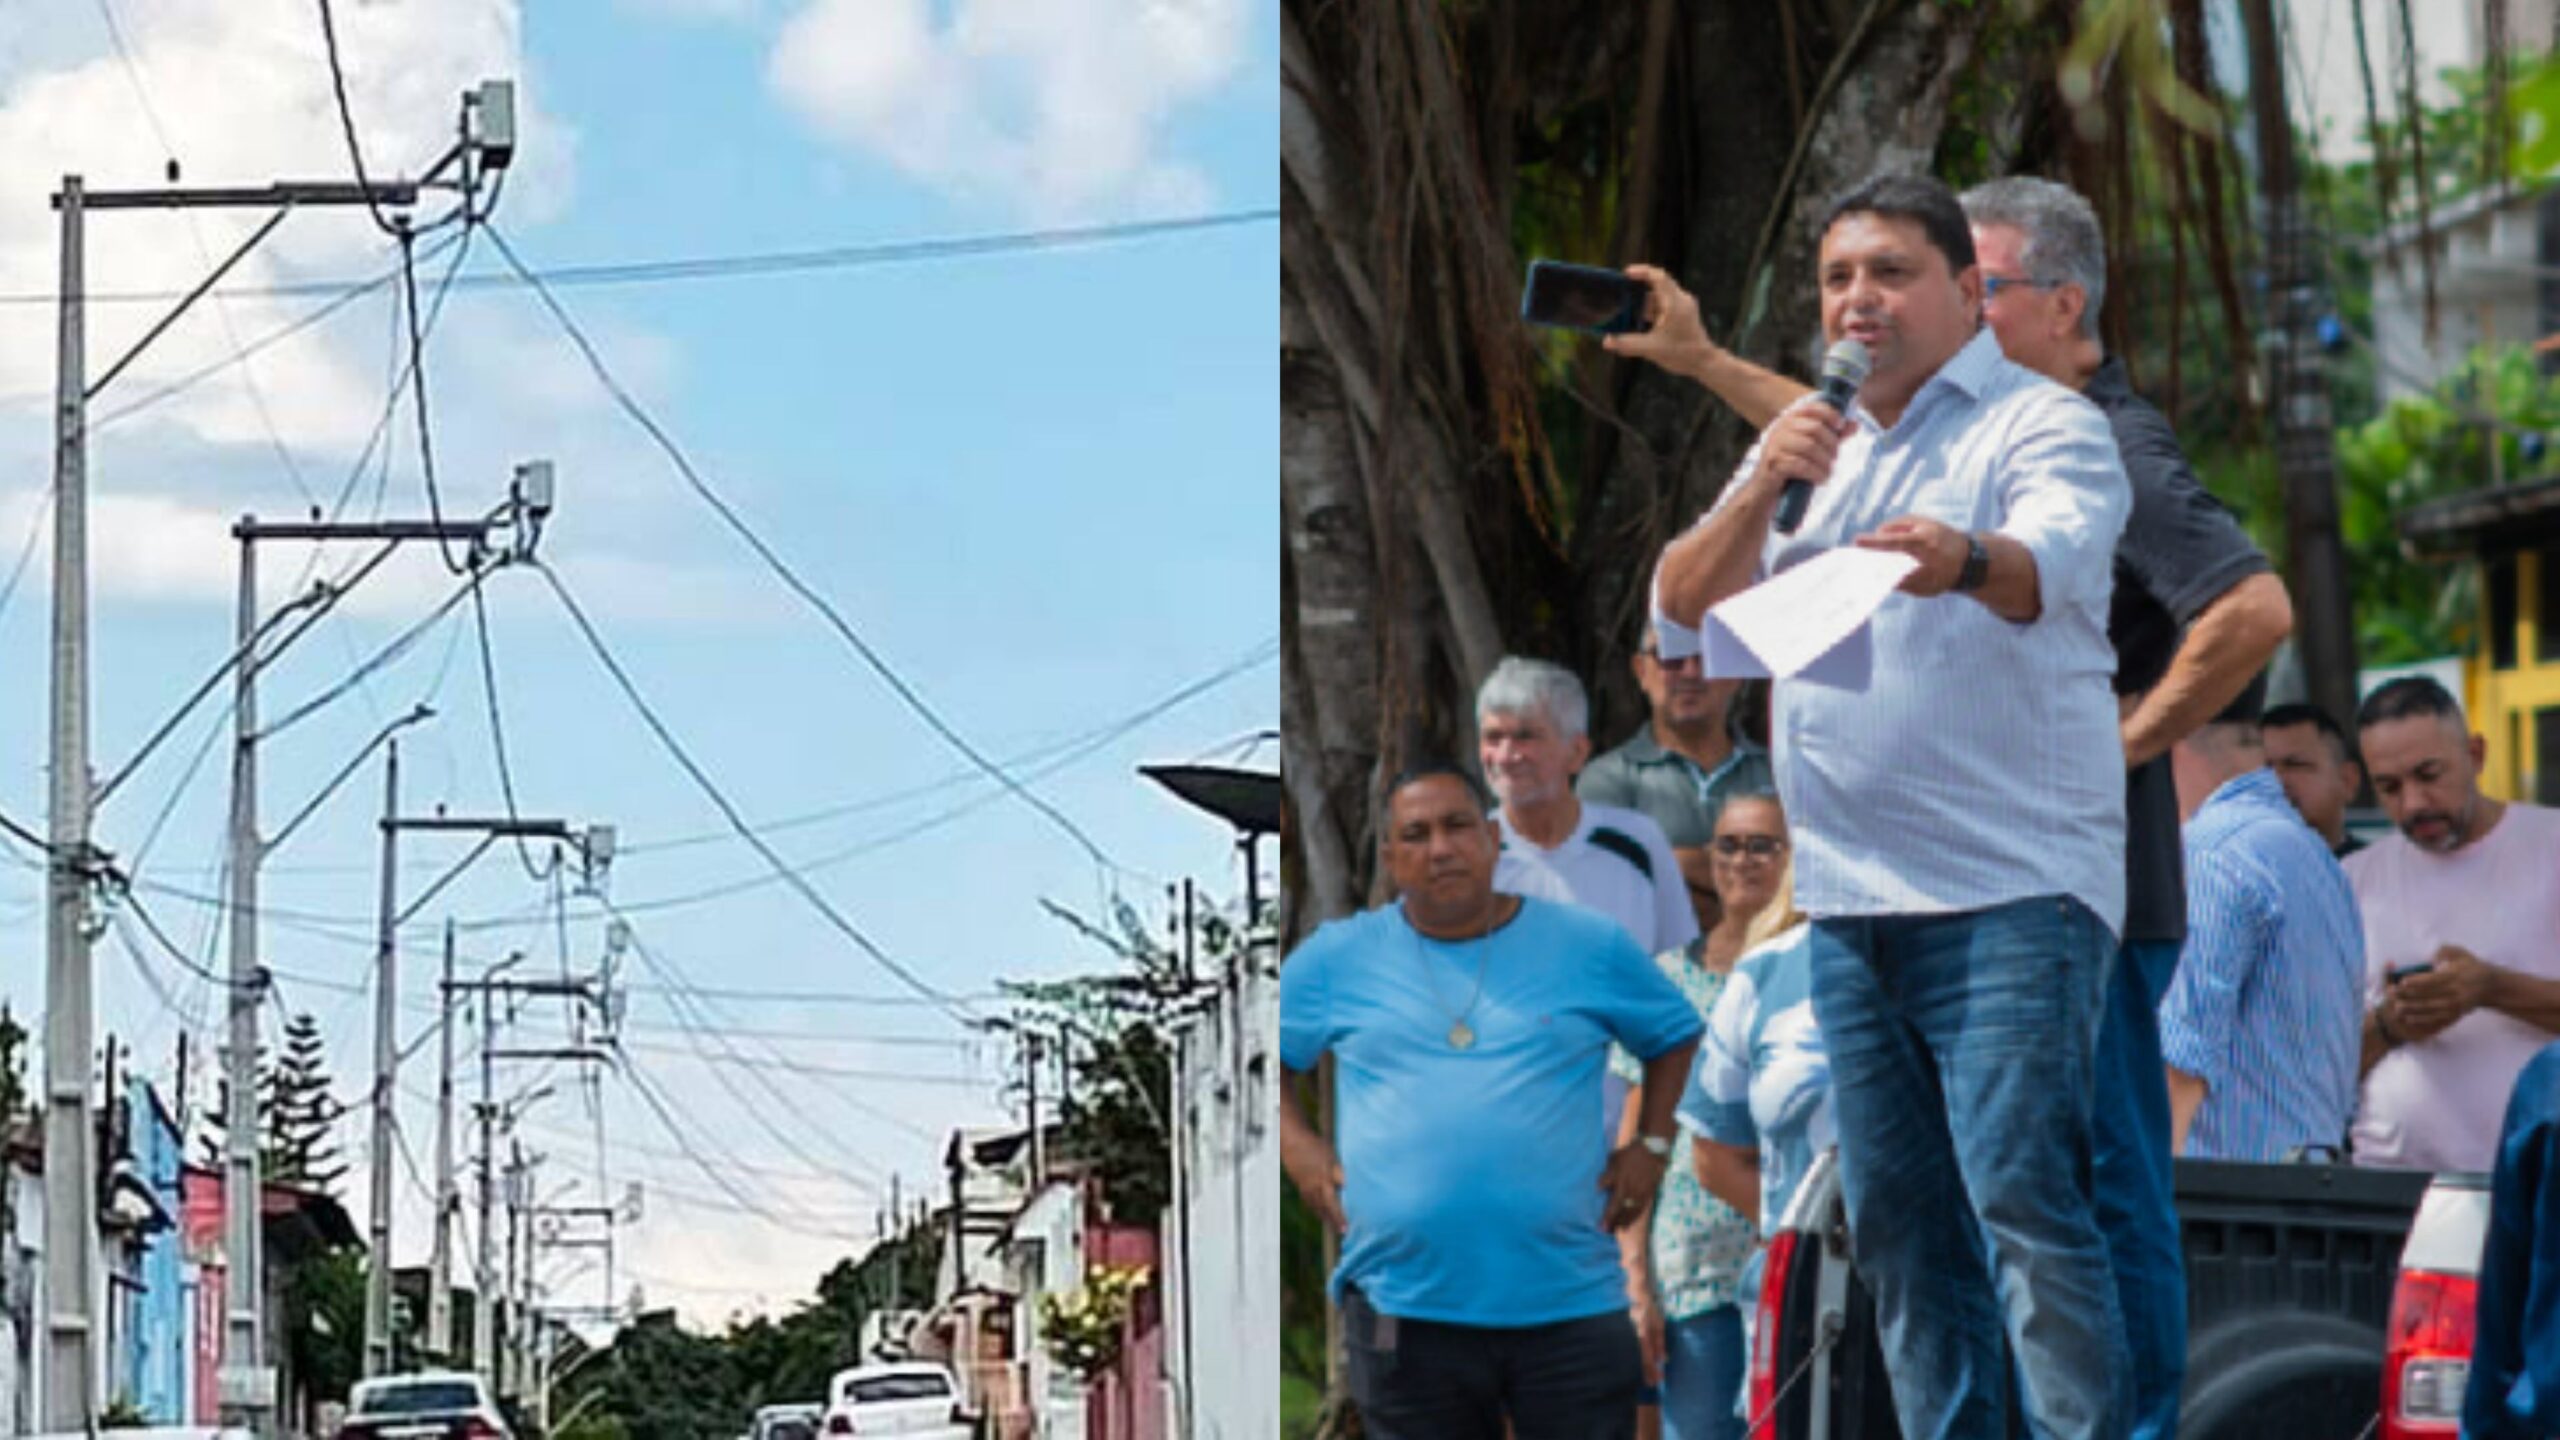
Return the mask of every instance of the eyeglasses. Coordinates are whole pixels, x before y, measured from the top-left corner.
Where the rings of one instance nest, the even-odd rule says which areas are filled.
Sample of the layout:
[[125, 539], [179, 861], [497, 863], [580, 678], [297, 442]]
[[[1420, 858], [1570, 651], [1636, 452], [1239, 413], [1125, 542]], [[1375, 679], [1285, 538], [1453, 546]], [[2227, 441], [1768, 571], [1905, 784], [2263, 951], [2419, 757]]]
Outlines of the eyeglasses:
[[1667, 659], [1661, 656], [1656, 649], [1649, 646], [1638, 650], [1638, 655], [1647, 662], [1666, 670], [1677, 670], [1702, 665], [1702, 654], [1696, 653], [1680, 657]]
[[2034, 289], [2052, 289], [2071, 282], [2019, 276], [1999, 276], [1993, 275], [1984, 277], [1985, 300], [1994, 299], [2006, 288], [2023, 287]]
[[1784, 850], [1786, 843], [1782, 838], [1768, 835], [1733, 836], [1717, 836], [1713, 842], [1715, 854], [1730, 858], [1745, 854], [1755, 858], [1773, 858]]

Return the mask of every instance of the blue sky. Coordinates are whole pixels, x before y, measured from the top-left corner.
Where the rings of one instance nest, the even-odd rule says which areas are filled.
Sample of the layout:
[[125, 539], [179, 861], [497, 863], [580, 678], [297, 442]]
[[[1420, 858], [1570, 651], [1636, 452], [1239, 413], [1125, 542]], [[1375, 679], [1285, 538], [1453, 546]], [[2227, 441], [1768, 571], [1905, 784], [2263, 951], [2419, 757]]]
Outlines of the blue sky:
[[[563, 290], [560, 296], [715, 486], [969, 739], [998, 756], [1055, 747], [1254, 654], [1276, 631], [1276, 226], [1262, 221], [1114, 244], [777, 277]], [[355, 112], [377, 172], [428, 154], [463, 82], [512, 73], [524, 90], [526, 146], [496, 223], [535, 267], [887, 242], [1267, 208], [1276, 203], [1276, 31], [1267, 0], [1136, 6], [996, 0], [959, 5], [663, 0], [529, 9], [384, 0], [340, 6]], [[449, 508], [493, 504], [515, 459], [553, 457], [562, 497], [543, 550], [680, 738], [751, 818], [773, 819], [960, 778], [968, 767], [765, 573], [609, 403], [525, 292], [457, 290], [429, 349], [438, 466]], [[255, 400], [233, 371], [100, 433], [95, 461], [97, 769], [111, 771], [228, 646], [232, 560], [219, 521], [302, 508], [256, 407], [323, 499], [343, 481], [382, 397], [393, 319], [379, 297], [258, 358]], [[196, 182], [346, 173], [310, 6], [119, 0], [130, 72], [98, 23], [0, 26], [0, 294], [49, 290], [56, 262], [42, 196], [67, 168], [101, 186], [155, 183], [159, 156], [136, 80]], [[896, 994], [892, 982], [782, 886], [664, 911], [647, 901], [763, 873], [740, 843], [649, 846], [723, 828], [598, 671], [535, 573], [508, 572], [487, 591], [512, 766], [526, 811], [615, 823], [627, 848], [611, 883], [651, 952], [707, 987]], [[758, 1191], [818, 1229], [870, 1233], [865, 1181], [929, 1182], [945, 1127], [995, 1119], [1004, 1055], [924, 1007], [728, 1002], [731, 1024], [803, 1038], [741, 1042], [807, 1065], [928, 1078], [782, 1077], [792, 1114], [750, 1077], [687, 1059], [665, 995], [637, 993], [630, 1028], [642, 1070]], [[999, 797], [932, 831], [812, 873], [816, 884], [889, 952], [956, 993], [1105, 963], [1037, 903], [1094, 908], [1107, 885], [1077, 846], [1022, 804]], [[590, 1115], [565, 1084], [527, 1128], [579, 1204], [635, 1178], [652, 1194], [622, 1277], [700, 1318], [790, 1302], [844, 1244], [731, 1215], [620, 1082], [605, 1086], [610, 1176], [596, 1177]], [[1036, 785], [1126, 869], [1110, 883], [1156, 915], [1167, 880], [1236, 888], [1226, 835], [1134, 776], [1136, 764], [1226, 754], [1276, 722], [1276, 668], [1266, 660]], [[329, 922], [270, 921], [265, 942], [288, 1005], [320, 1014], [343, 1083], [370, 1052], [365, 974], [379, 769], [370, 766], [271, 862], [267, 903]], [[370, 687], [265, 748], [264, 812], [276, 827], [388, 717], [432, 691], [442, 717], [403, 746], [409, 807], [500, 808], [468, 625], [438, 631]], [[214, 891], [223, 821], [222, 748], [180, 789], [206, 709], [108, 805], [100, 838], [128, 856], [170, 795], [176, 808], [141, 869], [159, 884]], [[51, 312], [0, 305], [0, 568], [29, 531], [48, 454]], [[0, 624], [0, 808], [33, 823], [44, 813], [45, 571], [41, 555]], [[323, 688], [446, 593], [424, 555], [388, 571], [270, 673], [268, 713]], [[90, 282], [101, 289], [183, 286], [242, 218], [102, 217]], [[243, 295], [188, 321], [104, 402], [135, 396], [268, 330], [314, 303]], [[295, 216], [242, 284], [374, 273], [386, 252], [359, 214]], [[102, 1021], [165, 1077], [180, 1027], [112, 938], [99, 948]], [[32, 873], [0, 871], [0, 991], [23, 1013], [42, 1005], [42, 933]], [[773, 836], [803, 859], [906, 828], [993, 788], [964, 777], [932, 794]], [[449, 894], [465, 919], [518, 913], [542, 895], [495, 853]], [[145, 891], [151, 914], [200, 959], [221, 960], [213, 912], [176, 893]], [[418, 1162], [431, 1154], [432, 1045], [403, 1071], [403, 1123]], [[413, 431], [401, 414], [382, 514], [423, 509]], [[471, 963], [522, 945], [557, 966], [551, 925], [468, 932]], [[155, 977], [209, 1043], [213, 989], [155, 956]], [[403, 950], [412, 1039], [429, 1018], [430, 936]], [[118, 353], [144, 308], [99, 306], [92, 364]], [[424, 1257], [424, 1203], [403, 1179], [401, 1262]], [[590, 960], [603, 941], [590, 907], [572, 906], [569, 951]], [[265, 556], [278, 600], [300, 557]], [[404, 881], [412, 894], [435, 873], [425, 842]], [[564, 1300], [601, 1294], [561, 1266]]]

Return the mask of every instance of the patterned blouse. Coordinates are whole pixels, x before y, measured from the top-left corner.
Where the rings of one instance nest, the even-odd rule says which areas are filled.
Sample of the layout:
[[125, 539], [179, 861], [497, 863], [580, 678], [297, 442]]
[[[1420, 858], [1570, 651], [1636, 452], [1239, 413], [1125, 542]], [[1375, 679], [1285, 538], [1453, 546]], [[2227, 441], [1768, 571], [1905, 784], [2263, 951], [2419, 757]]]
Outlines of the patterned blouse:
[[[1652, 1223], [1649, 1252], [1657, 1297], [1666, 1320], [1684, 1320], [1737, 1302], [1741, 1274], [1759, 1240], [1751, 1221], [1708, 1192], [1699, 1179], [1686, 1132], [1675, 1131], [1675, 1149], [1661, 1186]], [[1656, 956], [1656, 963], [1703, 1018], [1712, 1014], [1728, 976], [1702, 964], [1703, 936], [1686, 947]], [[1641, 1067], [1628, 1052], [1613, 1047], [1611, 1069], [1632, 1084], [1641, 1080]]]

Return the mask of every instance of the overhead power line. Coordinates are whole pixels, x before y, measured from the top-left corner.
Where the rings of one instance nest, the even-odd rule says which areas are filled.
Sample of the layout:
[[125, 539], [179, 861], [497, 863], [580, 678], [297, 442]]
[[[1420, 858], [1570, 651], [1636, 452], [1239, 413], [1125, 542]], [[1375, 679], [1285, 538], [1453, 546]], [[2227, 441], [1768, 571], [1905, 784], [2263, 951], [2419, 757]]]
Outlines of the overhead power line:
[[[457, 288], [470, 290], [519, 289], [537, 281], [557, 289], [759, 277], [1047, 251], [1104, 247], [1149, 239], [1277, 223], [1276, 207], [1210, 213], [1154, 221], [1124, 222], [1033, 231], [639, 261], [599, 262], [532, 269], [532, 280], [510, 271], [478, 271], [458, 278]], [[333, 295], [352, 285], [376, 286], [384, 281], [343, 278], [217, 288], [210, 294], [240, 298], [298, 298]], [[183, 297], [182, 290], [92, 291], [83, 297], [87, 304], [170, 302]], [[53, 292], [0, 293], [0, 305], [53, 305], [59, 298]]]
[[860, 635], [833, 603], [814, 589], [713, 489], [673, 438], [614, 375], [588, 337], [548, 288], [524, 265], [502, 233], [492, 225], [487, 232], [503, 259], [525, 280], [619, 407], [646, 433], [679, 472], [691, 489], [791, 592], [813, 611], [934, 733], [1078, 844], [1105, 871], [1122, 869], [1081, 827], [970, 743], [926, 701], [917, 688]]
[[652, 707], [553, 568], [538, 559], [529, 563], [543, 576], [595, 656], [658, 742], [731, 825], [800, 896], [878, 965], [921, 995], [934, 999], [947, 1013], [967, 1024], [978, 1017], [957, 997], [928, 981], [894, 957], [847, 918], [761, 836], [752, 829], [726, 795], [693, 758]]

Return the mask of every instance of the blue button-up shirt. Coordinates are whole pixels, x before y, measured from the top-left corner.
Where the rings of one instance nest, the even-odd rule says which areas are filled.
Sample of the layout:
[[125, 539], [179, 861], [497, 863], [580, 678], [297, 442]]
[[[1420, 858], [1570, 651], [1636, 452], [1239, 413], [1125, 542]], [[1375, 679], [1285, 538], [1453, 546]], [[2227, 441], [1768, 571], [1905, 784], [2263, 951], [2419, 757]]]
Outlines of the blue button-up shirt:
[[2342, 867], [2289, 803], [2273, 770], [2261, 767], [2218, 786], [2184, 828], [2189, 934], [2158, 1016], [2165, 1063], [2205, 1081], [2207, 1093], [2191, 1124], [2185, 1154], [2201, 1158], [2273, 1162], [2298, 1145], [2341, 1146], [2357, 1096], [2365, 947], [2360, 912]]
[[[2016, 625], [1968, 597], [1891, 595], [1872, 618], [1873, 677], [1861, 691], [1790, 679], [1774, 687], [1772, 746], [1779, 789], [1792, 826], [1798, 903], [1815, 918], [1965, 912], [2052, 893], [2078, 897], [2113, 931], [2124, 913], [2124, 762], [2107, 624], [2114, 550], [2131, 501], [2115, 440], [2103, 415], [2083, 397], [2005, 359], [1988, 330], [1976, 336], [1921, 387], [1891, 430], [1854, 403], [1830, 482], [1818, 487], [1799, 532], [1768, 537], [1760, 570], [1774, 575], [1903, 515], [1926, 516], [1967, 532], [1996, 532], [2020, 543], [2034, 556], [2042, 605], [2037, 620]], [[1695, 624], [1656, 613], [1660, 652], [1674, 658], [1698, 652]]]

